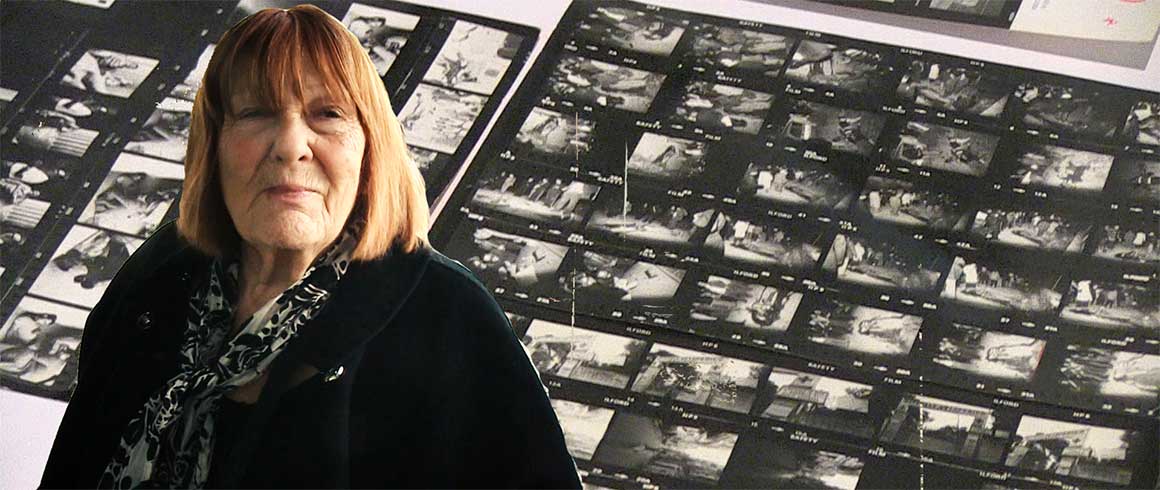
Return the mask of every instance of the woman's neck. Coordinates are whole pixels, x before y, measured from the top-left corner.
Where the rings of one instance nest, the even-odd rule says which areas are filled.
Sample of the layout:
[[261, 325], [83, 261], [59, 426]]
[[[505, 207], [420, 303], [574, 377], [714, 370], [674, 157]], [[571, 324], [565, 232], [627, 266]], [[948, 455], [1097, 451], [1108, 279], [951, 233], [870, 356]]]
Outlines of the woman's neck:
[[301, 250], [279, 249], [243, 244], [240, 262], [238, 288], [238, 296], [232, 324], [234, 334], [242, 327], [242, 323], [264, 305], [271, 301], [301, 278], [307, 269], [314, 261], [320, 250]]

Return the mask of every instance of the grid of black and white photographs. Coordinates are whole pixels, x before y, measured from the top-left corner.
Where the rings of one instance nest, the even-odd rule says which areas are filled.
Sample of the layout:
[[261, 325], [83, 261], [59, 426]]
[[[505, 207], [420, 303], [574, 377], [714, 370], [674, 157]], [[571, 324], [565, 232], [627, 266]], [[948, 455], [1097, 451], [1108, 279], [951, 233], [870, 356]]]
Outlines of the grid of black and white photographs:
[[[66, 399], [72, 387], [76, 345], [87, 314], [123, 263], [150, 234], [177, 215], [193, 104], [215, 47], [213, 41], [241, 18], [265, 7], [292, 7], [298, 0], [236, 0], [192, 3], [95, 2], [5, 5], [3, 64], [23, 68], [0, 73], [0, 207], [0, 319], [6, 326], [0, 332], [0, 386], [38, 395]], [[522, 67], [538, 34], [535, 29], [465, 14], [396, 2], [321, 1], [316, 4], [340, 20], [360, 39], [379, 72], [404, 125], [413, 158], [422, 171], [432, 201], [445, 189]], [[479, 264], [511, 259], [523, 269], [496, 264], [496, 272], [526, 283], [528, 273], [551, 274], [533, 263], [554, 250], [562, 260], [566, 247], [539, 249], [528, 245], [527, 257], [509, 256], [510, 246], [481, 257]], [[145, 26], [131, 36], [124, 33], [125, 23]], [[500, 239], [480, 232], [480, 241]], [[421, 83], [404, 83], [414, 73]]]
[[999, 488], [1147, 487], [1156, 484], [1160, 382], [1160, 249], [1160, 165], [1154, 133], [1158, 103], [1155, 95], [983, 62], [799, 30], [624, 1], [574, 2], [431, 230], [434, 245], [476, 272], [510, 313], [553, 397], [586, 482], [598, 487], [910, 488], [928, 484]]

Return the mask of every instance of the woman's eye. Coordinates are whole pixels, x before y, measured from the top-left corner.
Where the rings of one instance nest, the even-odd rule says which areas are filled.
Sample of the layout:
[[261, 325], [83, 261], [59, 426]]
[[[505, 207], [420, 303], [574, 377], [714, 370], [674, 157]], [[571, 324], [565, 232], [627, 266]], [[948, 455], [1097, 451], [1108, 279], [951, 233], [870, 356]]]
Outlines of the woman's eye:
[[246, 119], [260, 117], [268, 113], [266, 110], [258, 108], [250, 108], [239, 111], [238, 116], [239, 119]]
[[340, 119], [344, 117], [343, 111], [335, 108], [328, 108], [320, 111], [320, 116], [331, 119]]

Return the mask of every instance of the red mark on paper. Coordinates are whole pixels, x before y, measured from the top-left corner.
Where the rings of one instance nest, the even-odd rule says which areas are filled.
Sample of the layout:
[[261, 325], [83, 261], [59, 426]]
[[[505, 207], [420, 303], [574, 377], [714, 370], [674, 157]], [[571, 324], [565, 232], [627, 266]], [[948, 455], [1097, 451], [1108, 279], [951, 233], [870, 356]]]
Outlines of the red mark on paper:
[[1107, 26], [1112, 26], [1116, 24], [1117, 22], [1114, 18], [1110, 16], [1103, 20]]

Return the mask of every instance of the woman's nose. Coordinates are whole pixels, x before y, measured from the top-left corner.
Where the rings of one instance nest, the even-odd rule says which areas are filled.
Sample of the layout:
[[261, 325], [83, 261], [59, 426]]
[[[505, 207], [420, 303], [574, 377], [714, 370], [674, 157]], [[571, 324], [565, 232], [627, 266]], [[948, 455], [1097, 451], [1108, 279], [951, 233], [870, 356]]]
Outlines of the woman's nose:
[[284, 163], [310, 161], [313, 157], [311, 146], [314, 133], [303, 117], [296, 115], [283, 115], [279, 120], [271, 150], [272, 156], [276, 161]]

